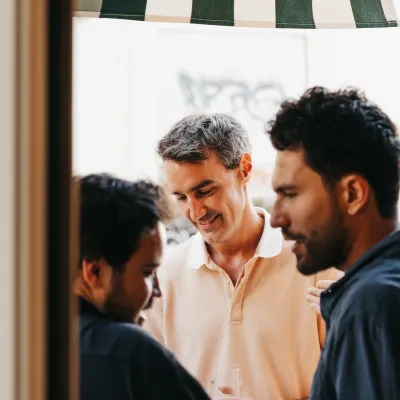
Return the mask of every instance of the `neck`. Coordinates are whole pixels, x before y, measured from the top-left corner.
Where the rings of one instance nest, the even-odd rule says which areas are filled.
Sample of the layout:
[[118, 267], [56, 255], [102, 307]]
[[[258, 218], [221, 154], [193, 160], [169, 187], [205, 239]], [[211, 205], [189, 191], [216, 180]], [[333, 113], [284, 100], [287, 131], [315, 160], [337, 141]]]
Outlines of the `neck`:
[[206, 244], [209, 253], [212, 258], [216, 252], [222, 256], [227, 255], [232, 256], [249, 253], [254, 254], [260, 240], [264, 227], [264, 220], [257, 212], [254, 206], [249, 202], [244, 211], [243, 216], [237, 231], [232, 236], [228, 241], [214, 245]]
[[399, 224], [396, 217], [395, 219], [385, 219], [387, 220], [380, 219], [376, 221], [363, 220], [362, 222], [360, 231], [356, 233], [350, 253], [344, 265], [340, 267], [341, 270], [346, 271], [365, 253], [388, 236], [399, 229]]

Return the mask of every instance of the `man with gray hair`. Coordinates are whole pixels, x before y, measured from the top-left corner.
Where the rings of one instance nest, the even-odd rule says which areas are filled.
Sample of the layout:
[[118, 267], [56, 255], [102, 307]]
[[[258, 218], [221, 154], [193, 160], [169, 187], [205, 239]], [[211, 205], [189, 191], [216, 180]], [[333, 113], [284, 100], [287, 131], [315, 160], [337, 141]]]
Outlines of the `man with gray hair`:
[[156, 300], [146, 325], [153, 333], [199, 380], [206, 389], [212, 391], [213, 386], [222, 387], [223, 392], [234, 390], [233, 394], [246, 393], [259, 400], [299, 399], [308, 397], [313, 377], [325, 337], [325, 327], [320, 316], [314, 313], [305, 301], [307, 289], [321, 279], [336, 279], [336, 270], [325, 271], [321, 276], [304, 277], [296, 270], [296, 260], [284, 243], [279, 229], [271, 229], [270, 216], [264, 209], [254, 207], [249, 196], [248, 187], [253, 169], [249, 137], [240, 123], [230, 116], [221, 114], [201, 115], [189, 116], [181, 120], [159, 141], [157, 150], [163, 161], [168, 188], [175, 197], [184, 215], [197, 228], [198, 233], [172, 251], [160, 270], [159, 277], [164, 297]]

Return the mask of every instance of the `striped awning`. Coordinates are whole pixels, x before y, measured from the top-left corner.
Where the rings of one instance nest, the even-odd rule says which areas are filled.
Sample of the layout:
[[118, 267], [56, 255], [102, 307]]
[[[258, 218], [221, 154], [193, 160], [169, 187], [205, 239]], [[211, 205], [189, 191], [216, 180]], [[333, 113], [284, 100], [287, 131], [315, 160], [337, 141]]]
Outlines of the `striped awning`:
[[86, 17], [128, 19], [142, 21], [172, 22], [247, 27], [292, 28], [314, 29], [319, 28], [369, 28], [392, 27], [398, 26], [397, 18], [393, 0], [76, 0], [77, 5], [74, 15], [80, 17]]

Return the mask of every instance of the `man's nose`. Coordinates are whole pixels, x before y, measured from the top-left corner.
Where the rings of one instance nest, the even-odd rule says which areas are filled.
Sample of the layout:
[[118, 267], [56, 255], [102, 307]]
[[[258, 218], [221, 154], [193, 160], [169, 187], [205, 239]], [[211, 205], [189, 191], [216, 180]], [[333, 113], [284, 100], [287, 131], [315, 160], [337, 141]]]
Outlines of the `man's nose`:
[[271, 210], [270, 224], [272, 228], [282, 228], [288, 225], [288, 219], [283, 210], [275, 203]]
[[196, 200], [192, 200], [188, 201], [188, 212], [189, 216], [192, 221], [199, 221], [206, 213], [207, 212], [202, 201]]
[[160, 287], [157, 275], [153, 276], [153, 294], [152, 292], [153, 297], [160, 297], [162, 296], [162, 292]]

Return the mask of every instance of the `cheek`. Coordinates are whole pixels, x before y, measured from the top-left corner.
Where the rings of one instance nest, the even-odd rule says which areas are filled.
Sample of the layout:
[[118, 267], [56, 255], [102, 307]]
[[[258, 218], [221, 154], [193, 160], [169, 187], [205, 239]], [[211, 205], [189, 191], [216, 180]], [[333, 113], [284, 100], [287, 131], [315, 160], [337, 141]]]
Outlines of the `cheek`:
[[145, 306], [150, 299], [153, 292], [153, 283], [151, 279], [147, 278], [145, 280], [145, 291], [144, 295], [145, 301], [144, 300], [143, 306]]
[[332, 212], [332, 199], [324, 196], [320, 196], [322, 197], [317, 197], [313, 198], [307, 208], [308, 213], [309, 217], [316, 221], [324, 221], [331, 216]]
[[233, 188], [232, 189], [224, 194], [224, 199], [219, 199], [219, 204], [223, 205], [229, 212], [232, 215], [240, 215], [243, 208], [245, 204], [245, 197], [243, 191]]
[[113, 296], [116, 290], [114, 289], [117, 287], [121, 288], [121, 282], [118, 278], [114, 280], [112, 275], [111, 275], [103, 277], [103, 278], [101, 287], [95, 289], [93, 294], [97, 301], [101, 302], [105, 302], [109, 297]]
[[305, 196], [303, 197], [300, 196], [296, 198], [291, 202], [289, 201], [287, 205], [286, 209], [292, 214], [293, 218], [298, 218], [302, 220], [306, 220], [313, 219], [317, 210], [320, 206], [316, 201], [315, 203], [311, 197], [311, 199]]
[[292, 221], [295, 225], [299, 224], [303, 227], [310, 227], [310, 229], [314, 229], [325, 222], [330, 217], [331, 213], [330, 201], [328, 199], [304, 196], [303, 198], [300, 197], [293, 201], [288, 204], [286, 209], [291, 216]]
[[145, 278], [142, 274], [135, 274], [134, 276], [126, 277], [124, 284], [123, 293], [124, 291], [125, 302], [129, 302], [138, 310], [145, 306], [147, 302], [151, 296], [153, 288], [152, 282], [149, 278]]
[[242, 203], [244, 198], [241, 193], [235, 187], [225, 188], [222, 190], [218, 190], [218, 192], [210, 198], [205, 199], [205, 205], [209, 208], [221, 211], [222, 212], [235, 209], [239, 206], [237, 205]]

